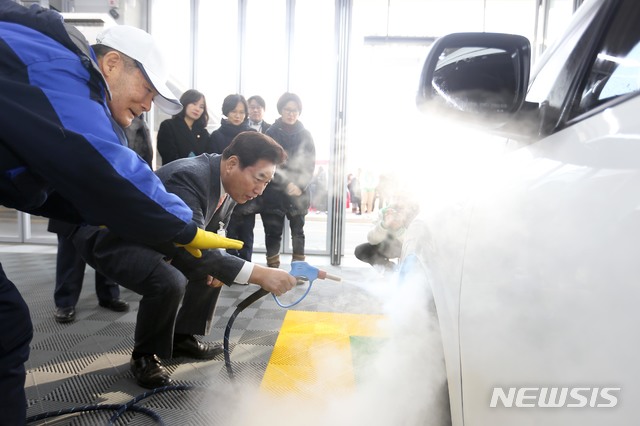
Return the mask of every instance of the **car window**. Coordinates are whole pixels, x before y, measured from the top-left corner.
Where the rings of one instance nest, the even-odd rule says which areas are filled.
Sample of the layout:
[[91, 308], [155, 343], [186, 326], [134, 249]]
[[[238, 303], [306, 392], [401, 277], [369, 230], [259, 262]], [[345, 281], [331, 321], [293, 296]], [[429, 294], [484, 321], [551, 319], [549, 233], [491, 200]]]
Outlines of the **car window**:
[[580, 96], [576, 101], [571, 115], [574, 117], [596, 108], [621, 96], [640, 91], [640, 24], [640, 3], [636, 0], [628, 0], [622, 2], [613, 19], [592, 63]]
[[[621, 60], [609, 78], [604, 84], [601, 92], [598, 97], [600, 101], [605, 100], [625, 94], [638, 91], [640, 87], [640, 43], [638, 43], [625, 58]], [[615, 58], [611, 60], [615, 61]]]
[[536, 63], [532, 72], [529, 90], [526, 98], [528, 102], [540, 104], [549, 99], [549, 95], [557, 88], [558, 81], [563, 72], [566, 72], [566, 64], [569, 57], [575, 50], [578, 43], [583, 37], [585, 33], [591, 26], [593, 21], [603, 7], [601, 2], [593, 2], [580, 8], [574, 17], [564, 36], [557, 38], [553, 45], [548, 48]]

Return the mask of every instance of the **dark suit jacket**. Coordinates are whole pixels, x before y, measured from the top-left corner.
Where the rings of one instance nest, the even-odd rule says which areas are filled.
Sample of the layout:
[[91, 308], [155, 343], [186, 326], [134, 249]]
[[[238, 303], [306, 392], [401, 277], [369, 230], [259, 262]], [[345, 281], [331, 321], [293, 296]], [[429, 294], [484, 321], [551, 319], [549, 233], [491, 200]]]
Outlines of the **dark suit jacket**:
[[[235, 278], [245, 264], [244, 260], [218, 249], [204, 250], [202, 258], [195, 258], [185, 250], [170, 244], [152, 248], [121, 239], [107, 229], [93, 226], [80, 226], [75, 232], [72, 237], [76, 247], [85, 261], [104, 275], [126, 287], [128, 283], [144, 280], [163, 257], [172, 259], [172, 264], [191, 280], [198, 280], [210, 275], [229, 285], [233, 283]], [[193, 210], [193, 220], [200, 227], [217, 231], [219, 222], [228, 223], [235, 203], [229, 196], [220, 209], [216, 209], [221, 192], [220, 173], [220, 155], [204, 154], [197, 157], [176, 160], [160, 168], [156, 172], [168, 192], [176, 194]]]
[[[203, 154], [196, 157], [177, 160], [161, 167], [156, 172], [168, 191], [177, 195], [193, 210], [193, 220], [201, 227], [213, 232], [217, 232], [221, 221], [227, 228], [233, 209], [237, 203], [228, 196], [220, 208], [216, 209], [221, 193], [220, 168], [222, 155], [212, 154]], [[193, 271], [205, 272], [230, 285], [243, 266], [245, 261], [235, 256], [227, 254], [224, 250], [207, 250], [199, 261], [181, 249], [176, 252], [173, 264], [189, 277], [193, 278]]]

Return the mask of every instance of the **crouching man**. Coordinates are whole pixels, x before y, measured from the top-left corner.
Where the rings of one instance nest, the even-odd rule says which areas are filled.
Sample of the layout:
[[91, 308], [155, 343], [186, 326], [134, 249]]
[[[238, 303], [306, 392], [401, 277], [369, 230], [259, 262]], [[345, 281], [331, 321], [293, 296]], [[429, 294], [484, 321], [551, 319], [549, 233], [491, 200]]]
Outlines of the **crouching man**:
[[[199, 359], [210, 359], [222, 352], [222, 345], [199, 342], [193, 335], [208, 335], [222, 282], [227, 285], [253, 283], [279, 296], [294, 287], [297, 280], [285, 271], [256, 265], [217, 249], [203, 251], [201, 257], [196, 258], [182, 250], [171, 246], [151, 248], [123, 240], [106, 229], [97, 227], [80, 227], [70, 237], [85, 261], [101, 273], [142, 296], [139, 307], [135, 332], [135, 342], [130, 365], [138, 384], [146, 388], [154, 388], [171, 384], [170, 375], [162, 364], [162, 359], [181, 356]], [[273, 177], [277, 166], [286, 161], [286, 153], [272, 138], [257, 132], [243, 132], [237, 136], [221, 155], [209, 154], [177, 160], [158, 169], [156, 173], [168, 191], [177, 195], [193, 210], [193, 219], [202, 229], [223, 234], [235, 205], [244, 203], [260, 195]]]

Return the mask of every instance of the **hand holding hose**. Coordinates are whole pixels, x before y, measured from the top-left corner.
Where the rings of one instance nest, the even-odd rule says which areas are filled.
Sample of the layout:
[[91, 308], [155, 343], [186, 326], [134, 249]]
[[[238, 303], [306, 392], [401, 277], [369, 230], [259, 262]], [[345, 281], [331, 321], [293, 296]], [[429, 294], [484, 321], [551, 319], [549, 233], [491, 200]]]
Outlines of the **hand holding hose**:
[[292, 276], [295, 277], [297, 286], [308, 282], [308, 286], [302, 295], [296, 298], [296, 300], [290, 303], [283, 303], [277, 298], [283, 294], [272, 293], [275, 301], [280, 307], [287, 308], [294, 306], [304, 299], [307, 295], [316, 279], [320, 279], [322, 280], [327, 279], [335, 281], [341, 281], [341, 278], [337, 276], [329, 274], [325, 271], [319, 269], [310, 265], [306, 262], [302, 261], [293, 261], [291, 264], [291, 271], [288, 273]]
[[[280, 307], [287, 308], [296, 304], [302, 300], [308, 293], [314, 281], [319, 278], [323, 280], [328, 279], [336, 281], [341, 281], [340, 277], [333, 275], [314, 267], [303, 261], [294, 261], [291, 265], [291, 271], [287, 273], [276, 268], [266, 268], [256, 264], [249, 281], [258, 284], [262, 287], [239, 303], [236, 309], [231, 316], [227, 324], [224, 335], [223, 344], [225, 366], [229, 375], [230, 379], [234, 380], [234, 375], [231, 364], [230, 355], [230, 337], [231, 329], [236, 317], [248, 306], [271, 292], [275, 301]], [[290, 289], [297, 284], [295, 283], [309, 281], [309, 284], [303, 296], [293, 303], [288, 305], [283, 305], [276, 297], [282, 295], [281, 289]], [[275, 280], [270, 282], [269, 278]]]
[[259, 265], [255, 265], [249, 280], [250, 283], [258, 284], [263, 290], [274, 294], [281, 295], [292, 289], [296, 284], [296, 278], [283, 270], [275, 268], [270, 268]]

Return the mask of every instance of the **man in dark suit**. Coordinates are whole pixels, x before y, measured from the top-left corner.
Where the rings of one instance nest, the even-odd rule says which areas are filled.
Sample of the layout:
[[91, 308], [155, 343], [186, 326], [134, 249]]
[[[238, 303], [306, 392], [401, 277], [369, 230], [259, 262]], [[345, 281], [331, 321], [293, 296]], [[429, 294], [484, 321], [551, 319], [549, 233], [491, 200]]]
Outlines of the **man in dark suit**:
[[[239, 206], [234, 209], [228, 228], [227, 234], [229, 238], [241, 240], [245, 243], [241, 249], [228, 249], [227, 252], [248, 261], [252, 260], [254, 240], [255, 216], [262, 211], [261, 199], [257, 198]], [[248, 123], [250, 127], [259, 132], [264, 133], [272, 126], [263, 119], [266, 107], [265, 99], [258, 95], [253, 95], [247, 99], [248, 107]]]
[[[208, 335], [221, 285], [254, 283], [278, 296], [293, 288], [296, 279], [283, 270], [268, 268], [245, 261], [222, 250], [205, 250], [199, 259], [174, 248], [158, 247], [154, 250], [119, 238], [106, 229], [97, 227], [80, 227], [71, 237], [74, 244], [85, 260], [99, 272], [143, 296], [140, 302], [131, 363], [131, 369], [139, 385], [150, 389], [171, 384], [170, 375], [162, 365], [161, 358], [184, 356], [200, 359], [210, 359], [222, 352], [222, 345], [201, 343], [193, 335]], [[280, 145], [268, 136], [253, 131], [240, 133], [222, 154], [205, 154], [195, 157], [176, 160], [158, 169], [156, 173], [168, 191], [177, 195], [193, 210], [193, 220], [207, 231], [223, 234], [236, 204], [242, 204], [261, 194], [274, 175], [277, 166], [285, 162], [286, 154]], [[168, 260], [172, 268], [166, 268]], [[161, 265], [162, 272], [155, 270]]]

